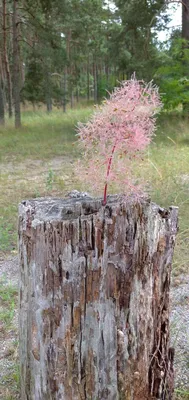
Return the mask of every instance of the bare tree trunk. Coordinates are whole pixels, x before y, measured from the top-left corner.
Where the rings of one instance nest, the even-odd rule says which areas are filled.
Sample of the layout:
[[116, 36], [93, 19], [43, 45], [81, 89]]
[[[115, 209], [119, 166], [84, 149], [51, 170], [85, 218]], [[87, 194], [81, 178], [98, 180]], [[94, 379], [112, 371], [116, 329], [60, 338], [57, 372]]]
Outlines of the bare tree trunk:
[[88, 56], [87, 69], [87, 100], [90, 101], [90, 67], [89, 58]]
[[183, 39], [184, 39], [189, 41], [189, 0], [184, 0], [186, 1], [182, 2], [182, 35]]
[[67, 69], [66, 67], [64, 71], [63, 84], [63, 112], [66, 113], [66, 109], [67, 99], [66, 97], [67, 93]]
[[47, 97], [46, 101], [47, 113], [51, 113], [52, 111], [52, 99], [49, 97]]
[[70, 93], [70, 104], [72, 110], [74, 105], [74, 100], [73, 87], [71, 82], [71, 86], [70, 90], [71, 88]]
[[7, 15], [6, 0], [3, 0], [3, 60], [6, 74], [7, 80], [8, 98], [8, 110], [9, 118], [11, 118], [13, 113], [12, 110], [12, 85], [10, 72], [8, 56], [7, 55], [7, 23], [6, 25]]
[[94, 92], [94, 102], [97, 103], [98, 96], [97, 85], [97, 68], [95, 60], [93, 63], [93, 78], [94, 84], [93, 82]]
[[108, 87], [109, 84], [109, 69], [108, 60], [107, 63], [105, 65], [105, 69], [106, 81]]
[[3, 125], [4, 127], [5, 123], [5, 117], [4, 106], [4, 102], [3, 93], [2, 86], [1, 77], [0, 79], [0, 123], [1, 127]]
[[15, 128], [19, 128], [21, 125], [21, 118], [20, 99], [20, 90], [21, 86], [20, 79], [20, 66], [19, 53], [18, 22], [18, 0], [13, 0], [13, 95], [14, 99], [15, 119]]
[[112, 195], [104, 208], [100, 199], [37, 199], [23, 202], [20, 206], [19, 217], [20, 276], [20, 352], [21, 374], [21, 400], [67, 400], [92, 399], [127, 400], [172, 399], [173, 387], [173, 349], [169, 349], [169, 297], [171, 265], [177, 225], [177, 209], [172, 207], [168, 210], [162, 209], [148, 201], [138, 203], [132, 199], [127, 202]]
[[51, 82], [51, 78], [50, 74], [46, 69], [46, 77], [45, 84], [46, 98], [46, 102], [47, 112], [50, 113], [52, 112], [52, 95]]
[[[185, 41], [184, 45], [183, 43], [183, 48], [188, 50], [189, 46], [189, 0], [186, 0], [182, 2], [182, 37]], [[184, 72], [187, 77], [189, 78], [189, 66], [188, 57], [183, 57]], [[189, 106], [188, 102], [183, 102], [183, 112], [185, 116], [189, 117]], [[187, 92], [189, 90], [189, 86], [187, 86], [186, 88]]]
[[3, 67], [1, 57], [0, 58], [0, 125], [5, 125], [5, 105], [6, 103], [4, 89], [4, 80]]
[[78, 85], [77, 84], [76, 91], [76, 100], [78, 104], [79, 102], [79, 95], [80, 93]]

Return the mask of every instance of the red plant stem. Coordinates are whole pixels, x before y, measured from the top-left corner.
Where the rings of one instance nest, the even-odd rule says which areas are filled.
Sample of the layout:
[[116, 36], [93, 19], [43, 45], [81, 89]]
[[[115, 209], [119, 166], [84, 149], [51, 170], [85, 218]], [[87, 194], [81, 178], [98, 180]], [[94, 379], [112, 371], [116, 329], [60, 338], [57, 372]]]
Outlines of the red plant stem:
[[107, 201], [107, 191], [108, 183], [108, 179], [110, 172], [112, 162], [114, 153], [116, 148], [117, 143], [117, 139], [116, 141], [112, 149], [112, 150], [108, 163], [108, 165], [106, 177], [106, 183], [104, 188], [104, 192], [103, 205], [106, 205]]

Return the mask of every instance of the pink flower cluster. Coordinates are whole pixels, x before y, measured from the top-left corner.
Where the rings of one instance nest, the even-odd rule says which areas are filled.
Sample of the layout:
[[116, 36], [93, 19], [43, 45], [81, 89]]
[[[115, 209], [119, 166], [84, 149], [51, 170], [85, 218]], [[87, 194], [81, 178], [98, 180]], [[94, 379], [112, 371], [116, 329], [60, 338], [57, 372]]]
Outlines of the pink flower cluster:
[[151, 83], [146, 84], [142, 81], [137, 81], [134, 75], [131, 80], [122, 82], [121, 86], [115, 89], [110, 98], [105, 100], [97, 109], [89, 121], [85, 124], [79, 124], [78, 129], [79, 143], [83, 151], [83, 158], [78, 162], [77, 169], [77, 174], [80, 180], [92, 187], [97, 194], [104, 188], [104, 204], [106, 204], [107, 198], [107, 189], [108, 185], [123, 193], [135, 191], [135, 187], [132, 183], [132, 159], [138, 158], [150, 142], [155, 130], [155, 124], [156, 120], [155, 115], [161, 108], [161, 103], [157, 87]]

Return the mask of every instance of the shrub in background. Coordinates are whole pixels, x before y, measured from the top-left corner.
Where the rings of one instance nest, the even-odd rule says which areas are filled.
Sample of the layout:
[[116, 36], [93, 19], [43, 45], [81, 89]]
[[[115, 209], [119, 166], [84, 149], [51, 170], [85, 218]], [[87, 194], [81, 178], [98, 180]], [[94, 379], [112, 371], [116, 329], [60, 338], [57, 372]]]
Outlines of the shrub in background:
[[79, 124], [78, 128], [79, 144], [83, 152], [83, 156], [77, 165], [77, 177], [96, 193], [104, 191], [104, 196], [103, 203], [106, 204], [107, 198], [107, 190], [108, 186], [114, 186], [114, 190], [127, 194], [140, 190], [140, 187], [135, 187], [132, 171], [132, 160], [140, 157], [147, 146], [150, 142], [155, 130], [156, 114], [161, 107], [161, 103], [157, 87], [150, 83], [146, 85], [143, 81], [139, 81], [133, 76], [131, 80], [122, 82], [120, 87], [115, 88], [109, 99], [106, 99], [101, 106], [98, 106], [95, 112], [89, 121], [85, 124]]
[[183, 110], [185, 113], [185, 107], [187, 110], [187, 115], [188, 117], [189, 103], [189, 73], [188, 75], [189, 67], [189, 50], [187, 41], [179, 37], [181, 34], [180, 30], [176, 30], [172, 35], [169, 48], [167, 50], [163, 49], [161, 56], [161, 66], [157, 70], [154, 76], [154, 78], [159, 86], [162, 94], [162, 100], [164, 104], [164, 108], [168, 110], [173, 110], [179, 106], [183, 106]]

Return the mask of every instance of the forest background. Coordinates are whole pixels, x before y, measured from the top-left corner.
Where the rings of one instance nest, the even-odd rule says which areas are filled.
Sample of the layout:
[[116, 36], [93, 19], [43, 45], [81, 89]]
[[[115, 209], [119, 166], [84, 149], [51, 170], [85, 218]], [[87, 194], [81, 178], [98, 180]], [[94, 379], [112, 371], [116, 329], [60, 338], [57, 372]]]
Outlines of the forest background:
[[34, 107], [45, 104], [48, 112], [52, 111], [53, 106], [60, 108], [65, 112], [68, 105], [72, 108], [77, 103], [83, 100], [96, 103], [100, 101], [122, 80], [129, 79], [135, 71], [137, 78], [148, 81], [152, 79], [159, 85], [163, 101], [166, 109], [174, 108], [181, 104], [185, 107], [189, 100], [188, 80], [189, 70], [189, 51], [188, 47], [189, 33], [189, 0], [185, 1], [182, 6], [182, 28], [177, 26], [172, 31], [166, 44], [159, 41], [159, 33], [168, 29], [168, 25], [171, 19], [170, 4], [177, 5], [177, 1], [173, 2], [162, 0], [147, 0], [129, 1], [117, 0], [111, 2], [100, 0], [1, 0], [0, 11], [1, 36], [0, 41], [0, 122], [4, 125], [4, 116], [7, 109], [10, 118], [15, 110], [15, 126], [19, 127], [21, 123], [21, 117], [20, 104], [25, 105], [29, 102]]

